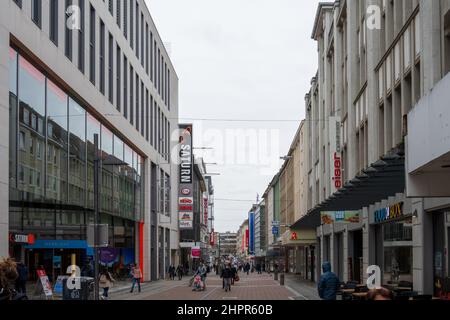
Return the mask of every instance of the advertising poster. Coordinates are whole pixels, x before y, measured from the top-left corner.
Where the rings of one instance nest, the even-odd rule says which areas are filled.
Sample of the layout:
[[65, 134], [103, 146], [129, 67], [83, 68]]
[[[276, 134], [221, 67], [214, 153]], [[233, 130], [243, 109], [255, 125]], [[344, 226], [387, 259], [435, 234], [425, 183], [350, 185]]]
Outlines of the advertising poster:
[[200, 259], [201, 255], [201, 248], [197, 246], [191, 248], [191, 255], [193, 259]]
[[178, 201], [179, 223], [179, 230], [191, 230], [194, 228], [193, 217], [193, 206], [194, 202], [193, 193], [193, 157], [192, 134], [192, 124], [182, 124], [180, 127], [180, 135], [179, 139], [180, 151], [180, 178], [179, 183], [180, 185]]
[[359, 223], [361, 214], [360, 210], [356, 211], [335, 211], [321, 212], [321, 218], [322, 224], [329, 225], [329, 224], [340, 223]]

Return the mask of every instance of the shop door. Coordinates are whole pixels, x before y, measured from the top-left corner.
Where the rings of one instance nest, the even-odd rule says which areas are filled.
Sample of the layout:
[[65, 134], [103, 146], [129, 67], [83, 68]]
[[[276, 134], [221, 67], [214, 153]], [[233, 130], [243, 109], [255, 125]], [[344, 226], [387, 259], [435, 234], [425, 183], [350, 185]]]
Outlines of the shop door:
[[442, 213], [433, 213], [433, 255], [434, 259], [433, 263], [434, 277], [434, 293], [436, 296], [440, 296], [445, 285], [446, 266], [445, 265], [445, 215]]
[[353, 266], [354, 280], [361, 284], [362, 281], [362, 277], [361, 270], [362, 266], [363, 250], [363, 235], [362, 230], [358, 230], [358, 231], [353, 232]]

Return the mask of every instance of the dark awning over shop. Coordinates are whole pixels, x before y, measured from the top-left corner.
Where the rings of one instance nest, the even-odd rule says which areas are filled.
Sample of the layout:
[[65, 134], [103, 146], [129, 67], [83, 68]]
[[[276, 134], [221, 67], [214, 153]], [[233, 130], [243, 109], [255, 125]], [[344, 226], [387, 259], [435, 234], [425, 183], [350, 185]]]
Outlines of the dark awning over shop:
[[403, 149], [397, 149], [388, 155], [383, 157], [346, 184], [338, 191], [332, 195], [326, 200], [308, 212], [306, 216], [296, 222], [291, 228], [310, 227], [312, 223], [317, 228], [320, 224], [320, 213], [324, 211], [358, 210], [364, 207], [367, 207], [391, 196], [405, 191], [405, 159]]

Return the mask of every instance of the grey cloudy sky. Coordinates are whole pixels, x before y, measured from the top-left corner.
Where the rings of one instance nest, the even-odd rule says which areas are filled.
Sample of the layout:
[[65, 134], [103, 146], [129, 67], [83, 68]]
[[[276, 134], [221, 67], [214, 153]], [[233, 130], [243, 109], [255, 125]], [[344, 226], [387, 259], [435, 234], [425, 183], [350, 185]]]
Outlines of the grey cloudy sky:
[[[317, 69], [317, 56], [316, 43], [310, 38], [318, 2], [314, 0], [147, 0], [146, 1], [163, 41], [170, 44], [171, 57], [179, 78], [179, 105], [181, 122], [194, 122], [194, 143], [196, 147], [213, 147], [214, 150], [196, 151], [198, 156], [203, 156], [206, 162], [217, 162], [218, 166], [208, 166], [208, 171], [222, 175], [213, 177], [215, 189], [215, 230], [221, 232], [236, 231], [245, 218], [258, 192], [261, 196], [283, 162], [278, 158], [287, 153], [300, 121], [286, 121], [304, 119], [304, 96]], [[233, 134], [241, 137], [243, 133], [248, 139], [232, 139]], [[251, 121], [225, 121], [238, 119]]]

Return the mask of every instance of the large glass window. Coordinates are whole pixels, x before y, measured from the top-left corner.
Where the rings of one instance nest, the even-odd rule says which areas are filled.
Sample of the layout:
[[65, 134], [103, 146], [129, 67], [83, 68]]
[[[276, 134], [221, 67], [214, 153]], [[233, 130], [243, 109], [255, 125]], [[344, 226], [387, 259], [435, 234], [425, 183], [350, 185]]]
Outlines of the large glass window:
[[[113, 177], [114, 181], [113, 190], [113, 210], [115, 215], [120, 215], [120, 200], [121, 186], [120, 188], [121, 180], [122, 167], [115, 166], [113, 169], [114, 176]], [[123, 161], [124, 157], [124, 145], [123, 141], [116, 136], [114, 136], [114, 156], [119, 159]]]
[[[10, 47], [9, 56], [9, 110], [9, 146], [10, 144], [9, 153], [9, 169], [10, 187], [16, 190], [17, 186], [17, 138], [18, 134], [17, 129], [17, 52]], [[11, 193], [12, 199], [10, 200], [18, 200], [15, 192]]]
[[124, 160], [129, 166], [122, 168], [121, 176], [120, 189], [121, 189], [119, 197], [120, 209], [121, 215], [125, 217], [133, 217], [134, 209], [134, 172], [132, 167], [134, 154], [132, 150], [125, 144], [124, 153]]
[[[19, 150], [18, 161], [24, 172], [24, 181], [19, 182], [18, 188], [22, 193], [23, 200], [33, 201], [42, 200], [44, 193], [44, 171], [45, 161], [42, 153], [35, 153], [34, 150], [36, 149], [42, 152], [42, 146], [45, 146], [45, 130], [44, 126], [45, 114], [45, 79], [44, 75], [28, 62], [20, 56], [19, 61], [19, 109], [20, 131], [24, 137], [24, 148]], [[35, 149], [36, 144], [40, 146]]]
[[408, 219], [396, 222], [391, 222], [383, 225], [383, 233], [384, 241], [383, 245], [384, 249], [384, 283], [390, 283], [397, 284], [402, 281], [412, 282], [412, 262], [413, 258], [412, 247], [412, 218], [408, 218]]
[[71, 99], [69, 99], [69, 119], [70, 139], [69, 184], [69, 203], [75, 205], [84, 207], [86, 204], [86, 147], [86, 112], [81, 106]]
[[47, 147], [50, 156], [47, 160], [47, 198], [59, 202], [67, 202], [68, 159], [67, 156], [68, 138], [67, 131], [68, 111], [67, 107], [68, 103], [68, 97], [64, 92], [49, 80], [47, 80], [47, 121], [48, 143]]
[[87, 184], [88, 196], [87, 207], [93, 210], [94, 206], [94, 165], [95, 153], [94, 136], [97, 135], [99, 140], [98, 142], [100, 145], [100, 124], [94, 117], [87, 113], [86, 129], [87, 155]]
[[[108, 213], [113, 213], [113, 201], [112, 197], [113, 185], [113, 166], [105, 165], [102, 164], [101, 187], [101, 210]], [[103, 159], [110, 155], [113, 155], [113, 135], [111, 131], [106, 128], [107, 127], [102, 126], [101, 142], [102, 158]]]

